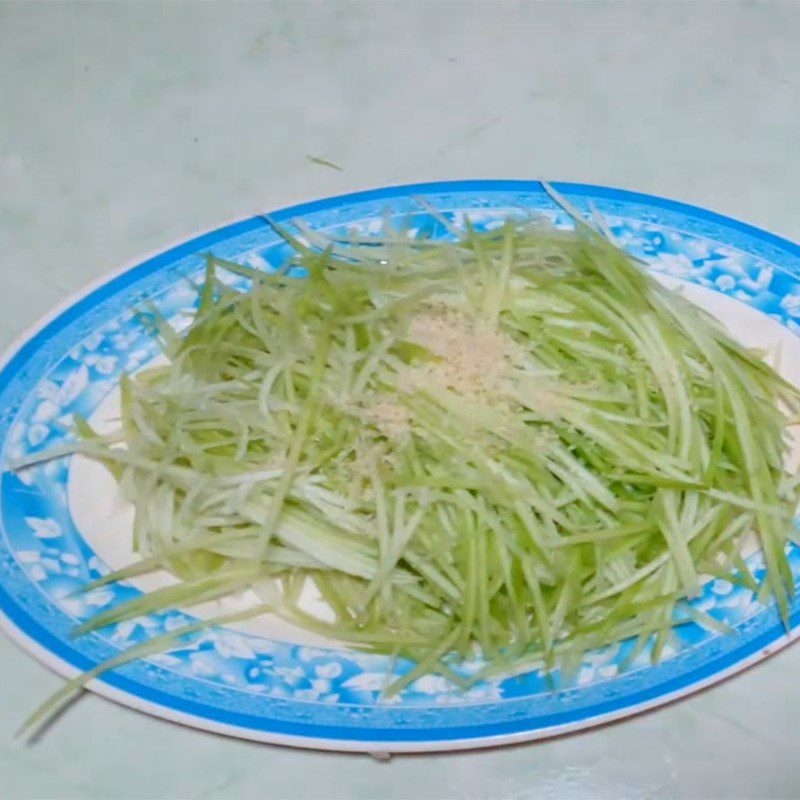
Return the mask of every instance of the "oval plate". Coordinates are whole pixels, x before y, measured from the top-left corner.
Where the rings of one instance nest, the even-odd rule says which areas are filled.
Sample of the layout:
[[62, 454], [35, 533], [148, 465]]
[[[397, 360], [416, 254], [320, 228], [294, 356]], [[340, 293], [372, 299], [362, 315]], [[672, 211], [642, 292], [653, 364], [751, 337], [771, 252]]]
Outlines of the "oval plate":
[[[788, 636], [773, 607], [761, 607], [749, 590], [718, 580], [708, 582], [694, 605], [736, 629], [734, 635], [717, 634], [693, 624], [682, 626], [658, 664], [652, 666], [647, 649], [622, 672], [630, 642], [588, 654], [573, 684], [554, 692], [538, 672], [478, 684], [464, 694], [434, 675], [419, 679], [390, 704], [379, 699], [388, 667], [401, 675], [411, 665], [361, 653], [262, 620], [258, 627], [208, 630], [170, 653], [126, 665], [89, 684], [92, 690], [126, 705], [202, 729], [267, 742], [326, 749], [366, 751], [434, 751], [486, 746], [540, 738], [596, 725], [659, 705], [725, 678], [782, 647], [797, 635], [800, 605], [794, 602]], [[120, 377], [155, 358], [157, 350], [132, 311], [147, 299], [178, 324], [192, 311], [207, 252], [265, 269], [283, 262], [288, 249], [262, 218], [254, 217], [206, 233], [96, 284], [24, 336], [7, 354], [0, 376], [0, 434], [4, 460], [49, 447], [63, 439], [72, 412], [91, 417], [112, 400]], [[186, 623], [191, 618], [179, 610], [126, 622], [74, 641], [69, 630], [82, 620], [140, 592], [142, 584], [108, 587], [75, 597], [75, 589], [125, 561], [127, 510], [113, 507], [113, 486], [75, 459], [53, 461], [17, 475], [4, 473], [0, 490], [0, 624], [13, 639], [51, 668], [70, 678], [138, 642]], [[721, 318], [749, 344], [769, 346], [780, 342], [785, 355], [800, 354], [800, 247], [771, 234], [703, 210], [652, 196], [580, 184], [556, 184], [556, 188], [584, 212], [599, 209], [619, 244]], [[456, 222], [467, 213], [477, 228], [491, 226], [505, 215], [544, 211], [563, 227], [570, 224], [537, 183], [525, 181], [466, 181], [385, 188], [316, 201], [274, 212], [277, 221], [301, 217], [314, 228], [376, 230], [387, 210], [412, 228], [442, 233], [414, 197], [421, 196]], [[788, 552], [796, 580], [800, 573], [800, 550], [791, 545]], [[748, 557], [757, 578], [764, 572], [760, 552]], [[800, 370], [800, 358], [783, 358]], [[790, 365], [785, 375], [800, 384]]]

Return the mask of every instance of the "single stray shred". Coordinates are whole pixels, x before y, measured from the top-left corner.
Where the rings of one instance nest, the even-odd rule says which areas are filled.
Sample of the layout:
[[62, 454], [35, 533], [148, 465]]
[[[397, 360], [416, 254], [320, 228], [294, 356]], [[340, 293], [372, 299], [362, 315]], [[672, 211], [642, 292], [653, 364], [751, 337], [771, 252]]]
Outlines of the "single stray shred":
[[[135, 545], [143, 562], [101, 580], [106, 583], [164, 567], [182, 582], [104, 611], [79, 628], [83, 633], [146, 614], [253, 589], [264, 601], [251, 614], [270, 612], [309, 630], [377, 652], [408, 658], [417, 666], [386, 686], [390, 695], [431, 671], [459, 684], [530, 667], [566, 675], [587, 650], [631, 638], [656, 661], [679, 626], [688, 622], [725, 627], [687, 602], [709, 574], [758, 588], [739, 553], [745, 537], [756, 533], [767, 564], [758, 597], [773, 598], [785, 620], [794, 586], [785, 555], [798, 498], [798, 478], [786, 469], [788, 418], [800, 411], [798, 392], [691, 303], [663, 287], [588, 225], [578, 220], [574, 230], [557, 230], [542, 219], [527, 219], [478, 233], [470, 225], [456, 241], [408, 238], [388, 229], [381, 236], [328, 238], [300, 224], [301, 239], [279, 229], [297, 249], [288, 266], [305, 266], [308, 278], [260, 272], [210, 256], [196, 319], [181, 337], [156, 320], [169, 365], [142, 371], [122, 383], [122, 431], [110, 438], [96, 436], [81, 422], [82, 440], [73, 448], [108, 465], [136, 510]], [[299, 601], [309, 585], [322, 597], [330, 614], [317, 619]], [[251, 279], [247, 291], [236, 291], [218, 276], [227, 270]], [[477, 674], [461, 674], [458, 666], [479, 654], [486, 665]], [[131, 656], [177, 646], [174, 636]]]

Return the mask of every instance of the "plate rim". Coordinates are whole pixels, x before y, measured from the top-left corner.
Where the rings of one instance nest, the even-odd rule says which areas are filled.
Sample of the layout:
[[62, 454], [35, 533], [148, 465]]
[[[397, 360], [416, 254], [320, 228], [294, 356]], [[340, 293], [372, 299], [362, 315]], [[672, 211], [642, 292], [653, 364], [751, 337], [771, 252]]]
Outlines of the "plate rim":
[[[783, 636], [755, 649], [747, 656], [705, 677], [655, 697], [599, 714], [560, 724], [505, 733], [485, 734], [462, 738], [400, 739], [354, 739], [283, 733], [230, 724], [187, 712], [147, 699], [114, 685], [113, 675], [91, 681], [85, 688], [117, 703], [168, 721], [215, 733], [267, 743], [318, 750], [376, 753], [438, 752], [486, 748], [550, 738], [600, 726], [662, 706], [721, 682], [781, 650], [800, 636], [800, 625]], [[0, 353], [0, 381], [4, 378], [5, 369], [54, 322], [91, 299], [92, 295], [137, 270], [145, 274], [158, 268], [156, 260], [177, 258], [179, 252], [197, 253], [204, 239], [234, 228], [245, 227], [240, 232], [266, 224], [259, 214], [246, 217], [238, 217], [199, 232], [187, 235], [126, 261], [121, 267], [106, 272], [69, 294], [25, 329]], [[343, 204], [441, 192], [530, 191], [541, 188], [541, 181], [521, 179], [466, 179], [391, 185], [328, 196], [279, 208], [270, 215], [279, 221]], [[736, 230], [800, 257], [800, 245], [764, 229], [725, 215], [683, 202], [645, 193], [600, 185], [561, 181], [551, 183], [559, 192], [572, 197], [584, 195], [631, 203], [640, 203], [682, 213]], [[23, 651], [60, 676], [70, 678], [82, 672], [82, 668], [55, 653], [21, 627], [0, 606], [0, 629]]]
[[[795, 627], [788, 635], [770, 643], [725, 669], [715, 672], [703, 679], [643, 702], [572, 722], [535, 729], [454, 739], [401, 740], [383, 739], [335, 739], [267, 731], [224, 723], [178, 710], [143, 698], [100, 679], [91, 680], [84, 688], [124, 708], [129, 708], [159, 720], [214, 734], [261, 743], [316, 751], [366, 754], [380, 757], [384, 755], [458, 752], [487, 749], [551, 739], [603, 727], [609, 724], [640, 716], [722, 683], [784, 650], [800, 636], [800, 627]], [[54, 654], [15, 625], [4, 613], [0, 610], [0, 628], [19, 649], [59, 676], [68, 679], [80, 674], [80, 670]]]

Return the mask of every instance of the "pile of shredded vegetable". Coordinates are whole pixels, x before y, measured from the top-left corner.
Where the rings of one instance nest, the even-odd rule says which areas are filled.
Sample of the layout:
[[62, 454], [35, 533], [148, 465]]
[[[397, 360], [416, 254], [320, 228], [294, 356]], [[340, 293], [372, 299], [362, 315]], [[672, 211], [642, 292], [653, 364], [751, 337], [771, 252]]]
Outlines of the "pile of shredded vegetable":
[[[738, 345], [711, 317], [660, 284], [595, 228], [577, 219], [574, 230], [556, 230], [546, 219], [509, 220], [489, 231], [461, 228], [429, 209], [452, 234], [446, 242], [387, 228], [378, 236], [328, 238], [297, 221], [294, 234], [275, 225], [296, 251], [284, 268], [268, 273], [210, 256], [196, 319], [180, 336], [151, 311], [168, 363], [123, 379], [121, 431], [101, 437], [79, 420], [80, 441], [68, 448], [106, 463], [136, 511], [134, 537], [141, 561], [86, 588], [166, 568], [181, 581], [104, 611], [78, 629], [81, 634], [146, 614], [253, 590], [261, 600], [245, 611], [199, 623], [141, 645], [66, 687], [61, 698], [104, 669], [176, 645], [177, 637], [209, 625], [269, 612], [301, 627], [365, 649], [414, 660], [416, 667], [386, 687], [391, 696], [425, 673], [438, 673], [459, 685], [526, 666], [565, 671], [590, 649], [636, 636], [632, 659], [647, 646], [656, 661], [677, 625], [689, 622], [725, 627], [687, 602], [708, 576], [722, 577], [774, 599], [785, 620], [794, 583], [784, 555], [798, 498], [798, 479], [786, 468], [788, 424], [800, 410], [800, 396], [759, 356]], [[761, 586], [741, 557], [742, 541], [755, 533], [768, 566]], [[458, 672], [459, 661], [481, 655], [486, 667], [468, 679]], [[313, 616], [303, 599], [312, 591], [324, 600], [325, 614]], [[247, 292], [230, 288], [225, 272], [249, 279]], [[288, 268], [301, 265], [309, 274], [300, 279]]]

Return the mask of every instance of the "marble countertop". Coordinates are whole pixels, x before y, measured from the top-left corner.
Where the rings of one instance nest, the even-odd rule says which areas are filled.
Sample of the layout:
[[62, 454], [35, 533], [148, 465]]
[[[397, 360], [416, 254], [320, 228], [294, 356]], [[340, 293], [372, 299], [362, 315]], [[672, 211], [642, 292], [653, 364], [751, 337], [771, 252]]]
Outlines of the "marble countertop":
[[[619, 186], [688, 201], [751, 222], [792, 239], [800, 240], [800, 4], [790, 2], [592, 3], [564, 2], [376, 2], [170, 3], [0, 3], [0, 339], [5, 346], [45, 311], [80, 286], [144, 252], [229, 219], [296, 201], [385, 184], [472, 177], [549, 178]], [[164, 723], [92, 696], [85, 697], [33, 748], [10, 741], [12, 730], [60, 680], [0, 636], [0, 798], [514, 798], [768, 798], [797, 796], [800, 773], [795, 732], [800, 706], [800, 645], [724, 684], [660, 711], [587, 733], [537, 744], [455, 755], [400, 757], [381, 764], [368, 757], [305, 752], [230, 740]], [[336, 162], [341, 172], [311, 161], [308, 155]]]

